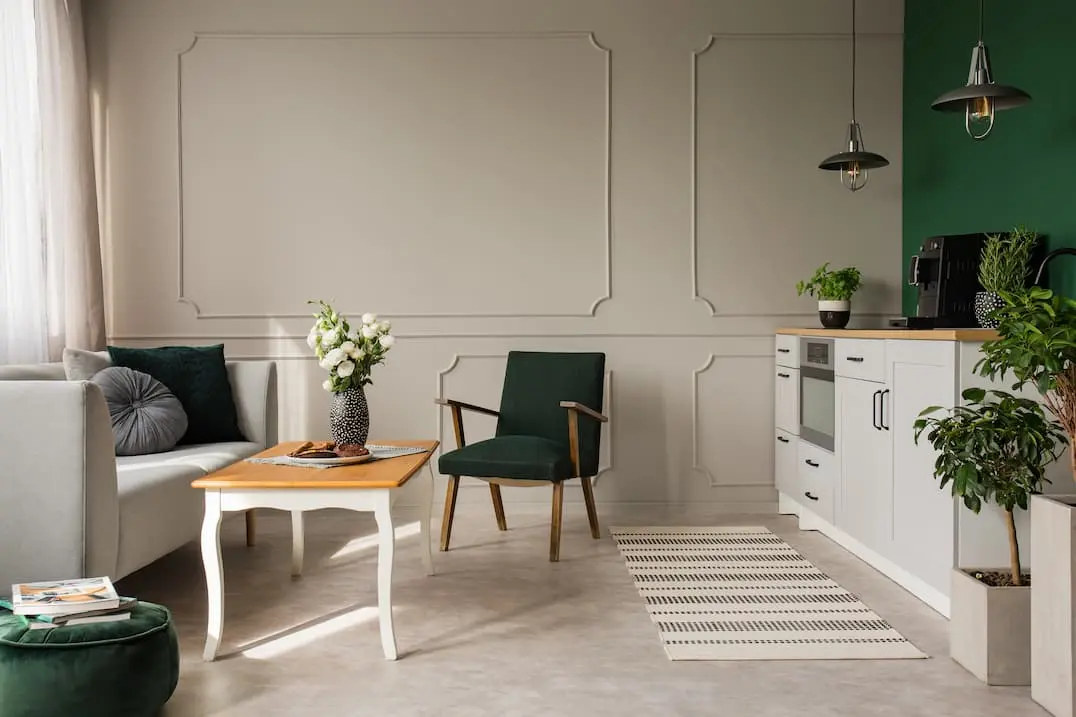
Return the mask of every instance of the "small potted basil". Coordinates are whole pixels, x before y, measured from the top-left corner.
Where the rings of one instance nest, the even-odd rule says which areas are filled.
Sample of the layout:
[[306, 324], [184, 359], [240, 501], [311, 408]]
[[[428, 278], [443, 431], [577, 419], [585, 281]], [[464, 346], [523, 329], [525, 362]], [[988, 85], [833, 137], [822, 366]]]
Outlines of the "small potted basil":
[[809, 280], [797, 282], [797, 295], [807, 294], [818, 299], [819, 316], [823, 327], [834, 329], [844, 328], [850, 320], [851, 297], [861, 287], [861, 273], [856, 267], [848, 267], [833, 271], [828, 270], [829, 262], [819, 267]]
[[979, 282], [983, 290], [975, 293], [974, 310], [977, 321], [982, 328], [998, 328], [998, 319], [994, 316], [995, 312], [1006, 304], [1001, 297], [1002, 293], [1019, 291], [1025, 288], [1031, 267], [1029, 261], [1038, 241], [1038, 233], [1023, 227], [1018, 227], [1010, 233], [989, 235], [983, 245], [978, 272]]

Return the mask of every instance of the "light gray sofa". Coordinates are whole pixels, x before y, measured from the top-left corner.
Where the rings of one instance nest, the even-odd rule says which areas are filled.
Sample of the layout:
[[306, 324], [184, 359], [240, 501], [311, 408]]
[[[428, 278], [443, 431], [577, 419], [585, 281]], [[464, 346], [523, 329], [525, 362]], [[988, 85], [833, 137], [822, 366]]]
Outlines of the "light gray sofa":
[[198, 537], [205, 502], [201, 491], [191, 488], [191, 481], [277, 443], [276, 364], [266, 361], [245, 361], [226, 364], [244, 442], [181, 446], [168, 453], [125, 457], [116, 457], [109, 413], [101, 390], [87, 381], [66, 381], [62, 363], [0, 367], [0, 594], [5, 594], [14, 582], [107, 575], [116, 581]]

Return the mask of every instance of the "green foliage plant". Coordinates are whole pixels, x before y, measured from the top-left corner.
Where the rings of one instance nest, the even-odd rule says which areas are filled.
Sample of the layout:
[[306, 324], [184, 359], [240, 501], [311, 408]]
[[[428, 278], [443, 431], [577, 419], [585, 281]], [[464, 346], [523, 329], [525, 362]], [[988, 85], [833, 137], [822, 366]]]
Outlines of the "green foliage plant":
[[856, 267], [848, 267], [833, 271], [828, 270], [829, 262], [817, 268], [810, 280], [797, 282], [797, 295], [801, 296], [806, 293], [820, 300], [845, 301], [850, 300], [853, 295], [861, 286], [861, 273]]
[[1010, 233], [989, 235], [983, 246], [979, 268], [979, 281], [984, 291], [995, 293], [1019, 291], [1025, 287], [1030, 269], [1030, 257], [1038, 239], [1038, 233], [1020, 225]]

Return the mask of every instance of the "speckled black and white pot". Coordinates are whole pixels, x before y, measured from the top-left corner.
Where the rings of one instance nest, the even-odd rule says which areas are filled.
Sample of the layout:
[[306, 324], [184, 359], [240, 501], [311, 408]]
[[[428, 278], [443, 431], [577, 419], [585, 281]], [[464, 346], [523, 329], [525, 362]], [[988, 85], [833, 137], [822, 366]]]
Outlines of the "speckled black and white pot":
[[354, 387], [344, 391], [333, 394], [329, 414], [329, 423], [331, 438], [336, 444], [354, 444], [365, 445], [368, 437], [370, 425], [368, 404], [362, 387]]
[[1004, 300], [997, 294], [992, 292], [980, 291], [975, 294], [974, 303], [974, 312], [977, 321], [982, 328], [997, 328], [999, 324], [998, 320], [991, 315], [995, 310], [1002, 308], [1005, 304]]
[[850, 317], [850, 301], [820, 300], [818, 303], [819, 317], [823, 328], [838, 329], [842, 329], [848, 324]]

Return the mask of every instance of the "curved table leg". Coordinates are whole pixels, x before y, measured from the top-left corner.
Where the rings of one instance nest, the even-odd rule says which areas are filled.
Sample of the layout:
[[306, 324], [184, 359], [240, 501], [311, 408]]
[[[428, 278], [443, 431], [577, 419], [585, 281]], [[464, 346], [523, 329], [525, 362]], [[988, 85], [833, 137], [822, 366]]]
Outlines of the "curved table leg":
[[427, 577], [434, 575], [434, 570], [431, 547], [431, 537], [430, 533], [433, 496], [435, 485], [435, 479], [431, 464], [428, 460], [426, 464], [429, 476], [428, 481], [423, 481], [419, 520], [420, 524], [420, 535], [422, 543], [422, 559]]
[[303, 568], [305, 544], [304, 525], [304, 516], [301, 510], [291, 510], [292, 528], [292, 576], [297, 577], [301, 576]]
[[219, 532], [222, 516], [220, 490], [206, 489], [205, 494], [205, 511], [201, 534], [201, 551], [206, 576], [208, 599], [208, 617], [207, 634], [203, 657], [204, 661], [213, 661], [216, 656], [222, 633], [224, 603], [223, 582], [223, 572], [219, 536]]
[[395, 543], [394, 527], [392, 522], [389, 490], [383, 489], [377, 491], [375, 508], [374, 512], [378, 527], [378, 604], [381, 640], [386, 660], [396, 660], [398, 655], [393, 623], [391, 600], [391, 588]]

